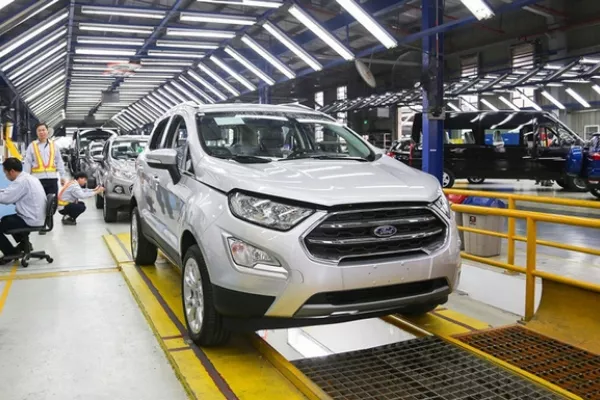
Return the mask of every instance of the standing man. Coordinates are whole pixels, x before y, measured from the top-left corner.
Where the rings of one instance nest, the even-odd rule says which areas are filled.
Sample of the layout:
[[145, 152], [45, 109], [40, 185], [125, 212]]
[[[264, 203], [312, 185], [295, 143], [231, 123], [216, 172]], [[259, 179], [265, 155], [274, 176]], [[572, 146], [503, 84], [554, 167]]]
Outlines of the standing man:
[[49, 134], [47, 124], [43, 123], [38, 123], [35, 127], [38, 139], [32, 142], [27, 149], [23, 161], [23, 170], [26, 172], [39, 179], [44, 189], [46, 194], [58, 194], [58, 182], [60, 177], [61, 186], [66, 182], [65, 175], [65, 169], [63, 160], [59, 150], [55, 145], [53, 141], [48, 138]]

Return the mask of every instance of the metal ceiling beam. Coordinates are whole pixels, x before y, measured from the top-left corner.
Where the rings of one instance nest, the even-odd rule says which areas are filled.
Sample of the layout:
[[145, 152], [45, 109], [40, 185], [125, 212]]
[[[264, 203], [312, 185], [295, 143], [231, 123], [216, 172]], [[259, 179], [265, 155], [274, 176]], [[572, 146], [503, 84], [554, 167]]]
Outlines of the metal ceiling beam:
[[67, 38], [67, 51], [65, 67], [66, 75], [64, 103], [65, 108], [68, 101], [71, 78], [70, 70], [71, 56], [72, 45], [73, 27], [75, 0], [70, 0], [69, 9], [68, 25]]

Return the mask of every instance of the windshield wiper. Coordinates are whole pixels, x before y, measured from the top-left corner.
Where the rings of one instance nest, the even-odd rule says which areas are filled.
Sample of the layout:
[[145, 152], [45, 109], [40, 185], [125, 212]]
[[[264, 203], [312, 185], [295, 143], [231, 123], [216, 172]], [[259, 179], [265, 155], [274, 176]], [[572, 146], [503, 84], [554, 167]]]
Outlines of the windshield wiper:
[[281, 161], [291, 160], [304, 159], [331, 160], [343, 160], [352, 161], [367, 162], [371, 161], [362, 157], [340, 156], [334, 155], [312, 154], [303, 154], [292, 157], [289, 157], [278, 160]]
[[217, 158], [224, 159], [233, 160], [240, 163], [270, 163], [271, 161], [270, 159], [256, 156], [248, 155], [213, 155], [215, 154], [211, 155]]

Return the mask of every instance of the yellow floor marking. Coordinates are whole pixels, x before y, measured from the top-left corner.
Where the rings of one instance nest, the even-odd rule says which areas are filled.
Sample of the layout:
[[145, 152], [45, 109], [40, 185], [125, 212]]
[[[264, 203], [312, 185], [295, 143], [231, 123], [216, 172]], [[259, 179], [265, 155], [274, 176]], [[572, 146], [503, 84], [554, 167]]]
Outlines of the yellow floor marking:
[[4, 274], [0, 275], [0, 281], [4, 281], [12, 279], [15, 280], [43, 279], [48, 278], [53, 278], [71, 276], [94, 274], [113, 273], [121, 271], [119, 268], [103, 268], [101, 269], [91, 269], [68, 271], [45, 272], [37, 273], [30, 273], [18, 274], [12, 278], [11, 278], [10, 274]]
[[[117, 239], [114, 235], [104, 235], [103, 237], [108, 247], [109, 251], [117, 263], [118, 264], [132, 261], [129, 254], [123, 250]], [[122, 242], [127, 245], [128, 249], [130, 245], [129, 242], [129, 234], [127, 234], [127, 240]]]
[[144, 282], [132, 264], [122, 264], [122, 273], [158, 341], [174, 369], [177, 376], [190, 396], [194, 399], [226, 399], [204, 368], [202, 364], [191, 351], [169, 352], [169, 346], [162, 338], [180, 335], [180, 333]]
[[190, 348], [189, 347], [188, 343], [182, 338], [173, 339], [169, 339], [165, 340], [163, 336], [163, 341], [165, 342], [165, 346], [169, 349], [174, 349], [186, 347]]
[[492, 326], [489, 324], [455, 311], [448, 309], [438, 309], [433, 312], [437, 317], [441, 317], [463, 326], [471, 328], [474, 330], [479, 330], [491, 328]]
[[16, 275], [17, 267], [18, 266], [14, 265], [11, 270], [9, 278], [6, 282], [2, 292], [0, 295], [0, 313], [1, 313], [7, 300], [14, 277]]

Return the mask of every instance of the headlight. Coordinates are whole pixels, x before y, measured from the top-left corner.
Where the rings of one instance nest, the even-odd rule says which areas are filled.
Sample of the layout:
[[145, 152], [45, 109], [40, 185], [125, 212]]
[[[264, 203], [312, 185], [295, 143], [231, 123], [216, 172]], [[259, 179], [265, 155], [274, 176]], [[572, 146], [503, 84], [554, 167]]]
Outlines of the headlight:
[[114, 170], [114, 176], [117, 178], [125, 180], [132, 180], [134, 177], [134, 172], [132, 172], [127, 170], [123, 170], [117, 169], [119, 170]]
[[243, 267], [252, 268], [259, 264], [274, 266], [279, 266], [280, 264], [266, 252], [240, 240], [229, 237], [228, 241], [232, 257], [235, 263]]
[[309, 216], [314, 213], [314, 210], [280, 203], [266, 199], [252, 196], [237, 192], [233, 194], [229, 197], [229, 203], [232, 213], [238, 218], [263, 226], [273, 229], [285, 231], [292, 228]]
[[449, 218], [450, 218], [451, 214], [450, 204], [445, 195], [444, 195], [442, 191], [441, 194], [438, 198], [434, 203], [434, 206], [438, 208], [441, 211]]

